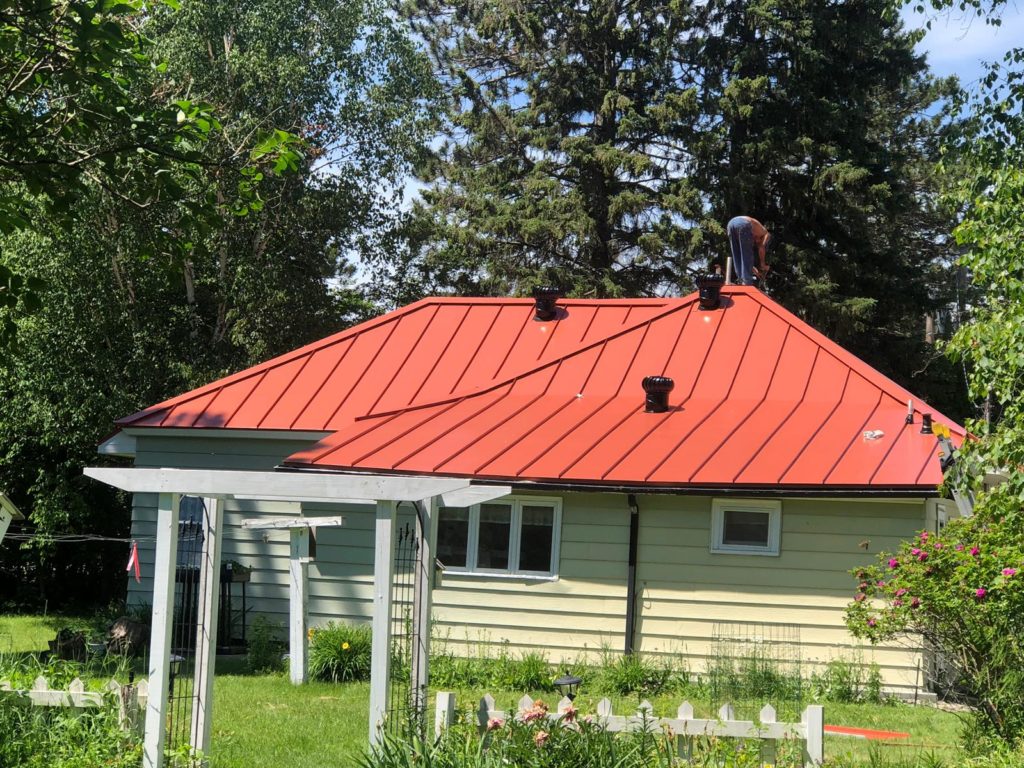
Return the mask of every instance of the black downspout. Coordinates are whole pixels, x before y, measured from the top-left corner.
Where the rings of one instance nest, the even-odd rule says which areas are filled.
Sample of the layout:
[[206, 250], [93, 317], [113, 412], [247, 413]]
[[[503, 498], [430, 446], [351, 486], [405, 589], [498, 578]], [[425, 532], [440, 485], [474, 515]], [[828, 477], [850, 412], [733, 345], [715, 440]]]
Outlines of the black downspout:
[[634, 642], [636, 618], [636, 574], [638, 543], [639, 511], [636, 494], [628, 494], [627, 499], [630, 510], [630, 529], [629, 538], [626, 606], [624, 651], [626, 655], [631, 655], [634, 651]]

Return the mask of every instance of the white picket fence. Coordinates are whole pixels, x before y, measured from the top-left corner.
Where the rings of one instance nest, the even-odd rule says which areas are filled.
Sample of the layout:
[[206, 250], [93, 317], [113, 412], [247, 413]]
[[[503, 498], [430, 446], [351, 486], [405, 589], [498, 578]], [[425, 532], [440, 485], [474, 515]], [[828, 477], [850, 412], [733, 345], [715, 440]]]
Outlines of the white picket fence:
[[107, 682], [100, 691], [87, 691], [84, 683], [79, 677], [72, 680], [67, 689], [52, 689], [46, 677], [40, 676], [35, 679], [32, 689], [14, 689], [9, 681], [0, 679], [0, 695], [16, 698], [19, 702], [30, 706], [53, 707], [67, 707], [77, 709], [85, 709], [102, 707], [109, 696], [114, 696], [119, 710], [119, 722], [123, 728], [141, 731], [149, 690], [148, 682], [144, 679], [132, 685], [124, 685], [113, 679]]
[[[811, 705], [804, 709], [800, 723], [777, 723], [775, 709], [768, 704], [762, 708], [756, 721], [736, 719], [733, 705], [722, 705], [715, 719], [695, 718], [692, 705], [686, 701], [679, 705], [675, 719], [653, 717], [653, 708], [649, 701], [642, 701], [635, 715], [619, 716], [613, 714], [610, 700], [602, 699], [592, 720], [609, 731], [616, 732], [643, 729], [653, 730], [670, 729], [678, 738], [678, 746], [681, 756], [692, 758], [693, 738], [698, 737], [720, 737], [764, 740], [762, 754], [768, 762], [774, 762], [777, 740], [800, 740], [803, 745], [803, 760], [805, 765], [820, 766], [824, 759], [824, 715], [822, 705]], [[436, 697], [435, 734], [439, 734], [455, 722], [456, 704], [454, 692], [439, 692]], [[495, 708], [495, 699], [487, 694], [479, 701], [476, 712], [478, 726], [484, 730], [493, 719], [506, 721], [510, 714]], [[573, 703], [567, 698], [562, 698], [555, 711], [546, 715], [551, 721], [559, 721]], [[531, 711], [535, 702], [527, 695], [518, 701], [519, 712]]]

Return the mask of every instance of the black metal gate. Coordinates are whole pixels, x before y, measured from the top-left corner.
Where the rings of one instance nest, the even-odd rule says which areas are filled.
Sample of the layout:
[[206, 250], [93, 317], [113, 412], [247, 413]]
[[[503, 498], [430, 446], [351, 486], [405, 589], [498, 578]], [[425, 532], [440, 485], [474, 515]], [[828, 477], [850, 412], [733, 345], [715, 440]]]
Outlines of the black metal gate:
[[416, 608], [416, 574], [419, 564], [419, 525], [411, 521], [399, 526], [396, 536], [394, 568], [392, 583], [391, 628], [391, 667], [386, 728], [393, 733], [423, 732], [422, 709], [418, 704], [411, 680], [417, 641], [415, 634], [414, 612]]

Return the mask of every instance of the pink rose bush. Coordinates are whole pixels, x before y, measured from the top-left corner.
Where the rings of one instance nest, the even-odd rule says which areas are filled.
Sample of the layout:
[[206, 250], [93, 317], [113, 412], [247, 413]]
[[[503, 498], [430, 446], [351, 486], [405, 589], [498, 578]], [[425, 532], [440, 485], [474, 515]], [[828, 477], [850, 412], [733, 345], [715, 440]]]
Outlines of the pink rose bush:
[[851, 632], [874, 643], [917, 637], [942, 650], [946, 662], [957, 666], [959, 694], [977, 703], [978, 724], [988, 733], [1012, 741], [1024, 735], [1024, 654], [1024, 578], [1017, 573], [1024, 567], [1024, 512], [995, 519], [981, 503], [972, 518], [952, 520], [939, 534], [924, 531], [892, 553], [882, 553], [875, 564], [852, 571], [858, 585], [845, 615]]

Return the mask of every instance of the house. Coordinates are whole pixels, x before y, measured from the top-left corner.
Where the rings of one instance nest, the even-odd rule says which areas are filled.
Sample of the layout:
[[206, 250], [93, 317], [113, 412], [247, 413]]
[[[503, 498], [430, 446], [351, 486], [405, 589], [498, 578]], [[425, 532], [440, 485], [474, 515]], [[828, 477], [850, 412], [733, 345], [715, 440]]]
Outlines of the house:
[[[451, 644], [507, 644], [513, 650], [541, 647], [555, 660], [598, 649], [680, 653], [699, 672], [727, 624], [786, 631], [799, 643], [805, 674], [834, 658], [878, 663], [888, 689], [907, 692], [918, 686], [922, 650], [911, 646], [863, 647], [845, 630], [842, 613], [856, 586], [849, 572], [925, 528], [936, 529], [956, 508], [936, 497], [942, 477], [931, 423], [946, 425], [959, 445], [963, 430], [752, 287], [713, 286], [701, 295], [661, 299], [580, 300], [540, 292], [536, 299], [429, 298], [122, 419], [101, 452], [132, 457], [136, 467], [317, 471], [451, 477], [512, 487], [511, 496], [466, 507], [440, 509], [437, 548], [446, 570], [433, 598], [437, 631]], [[328, 502], [227, 501], [222, 558], [251, 567], [250, 608], [284, 622], [288, 615], [288, 535], [240, 527], [242, 516], [346, 514], [346, 528], [321, 528], [309, 574], [310, 621], [367, 621], [371, 613], [374, 547], [372, 509]], [[157, 495], [134, 496], [133, 536], [152, 539]], [[128, 584], [131, 599], [147, 603], [153, 555], [142, 547], [143, 582]]]

